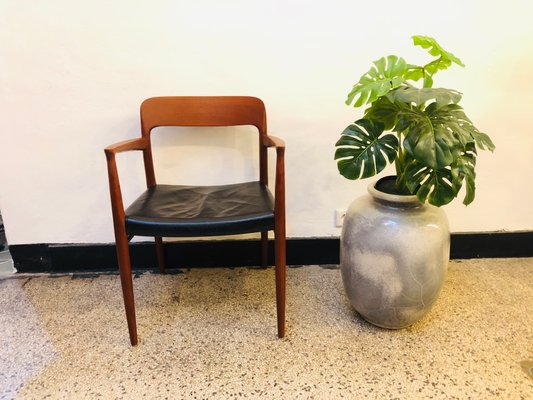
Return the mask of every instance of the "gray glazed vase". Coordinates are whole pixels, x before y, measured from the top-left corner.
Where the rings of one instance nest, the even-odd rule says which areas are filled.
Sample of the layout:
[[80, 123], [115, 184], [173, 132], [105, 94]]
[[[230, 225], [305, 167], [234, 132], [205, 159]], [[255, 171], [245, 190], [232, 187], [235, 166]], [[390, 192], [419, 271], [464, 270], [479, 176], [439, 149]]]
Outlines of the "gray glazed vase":
[[346, 213], [341, 234], [340, 259], [342, 278], [346, 292], [352, 306], [367, 321], [378, 326], [391, 329], [398, 329], [409, 326], [424, 316], [431, 308], [440, 293], [446, 274], [449, 259], [450, 237], [447, 219], [444, 211], [437, 207], [427, 204], [421, 204], [414, 195], [394, 195], [378, 191], [375, 187], [377, 181], [368, 186], [368, 194], [353, 201]]

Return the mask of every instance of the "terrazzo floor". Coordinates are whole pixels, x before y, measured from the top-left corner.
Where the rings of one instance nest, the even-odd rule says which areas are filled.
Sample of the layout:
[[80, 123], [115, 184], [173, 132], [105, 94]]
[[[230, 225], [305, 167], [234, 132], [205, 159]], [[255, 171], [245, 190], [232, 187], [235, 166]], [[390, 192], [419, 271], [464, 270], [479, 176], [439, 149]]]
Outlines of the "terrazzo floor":
[[0, 399], [236, 399], [533, 399], [533, 259], [488, 259], [451, 262], [443, 292], [429, 315], [411, 327], [397, 331], [384, 330], [365, 323], [350, 307], [344, 294], [339, 270], [334, 266], [309, 266], [289, 268], [287, 278], [287, 337], [281, 341], [276, 338], [273, 269], [195, 269], [172, 275], [143, 273], [134, 280], [140, 343], [136, 348], [129, 345], [118, 275], [13, 275], [0, 279]]

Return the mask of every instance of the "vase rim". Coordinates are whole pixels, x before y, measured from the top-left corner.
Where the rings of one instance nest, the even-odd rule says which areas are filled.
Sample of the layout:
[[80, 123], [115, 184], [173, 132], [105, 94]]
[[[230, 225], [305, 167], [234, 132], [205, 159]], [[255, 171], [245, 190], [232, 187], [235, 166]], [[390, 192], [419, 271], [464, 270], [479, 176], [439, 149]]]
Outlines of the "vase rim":
[[388, 176], [374, 181], [368, 185], [367, 189], [369, 193], [374, 199], [383, 201], [389, 203], [394, 203], [398, 205], [404, 206], [421, 206], [422, 204], [415, 195], [411, 195], [393, 194], [383, 192], [377, 189], [376, 188], [377, 183], [382, 180], [387, 179], [396, 179], [392, 176]]

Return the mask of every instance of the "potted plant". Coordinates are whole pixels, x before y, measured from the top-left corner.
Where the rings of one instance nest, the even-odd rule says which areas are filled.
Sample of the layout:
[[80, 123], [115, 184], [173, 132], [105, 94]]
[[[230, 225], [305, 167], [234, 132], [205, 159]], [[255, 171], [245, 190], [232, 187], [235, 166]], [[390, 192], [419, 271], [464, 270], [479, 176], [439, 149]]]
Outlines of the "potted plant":
[[390, 163], [395, 163], [396, 176], [383, 178], [369, 186], [369, 195], [355, 200], [347, 211], [341, 236], [341, 267], [344, 284], [352, 305], [367, 320], [377, 325], [390, 328], [400, 328], [411, 324], [428, 312], [442, 287], [449, 258], [449, 234], [446, 216], [439, 207], [448, 203], [458, 196], [461, 188], [465, 187], [464, 205], [470, 204], [475, 198], [475, 169], [477, 149], [494, 151], [494, 145], [488, 135], [478, 130], [459, 105], [462, 95], [457, 90], [433, 87], [433, 76], [455, 64], [464, 66], [461, 60], [441, 47], [434, 38], [423, 36], [412, 36], [414, 44], [427, 50], [434, 59], [422, 66], [409, 64], [401, 57], [390, 55], [377, 60], [369, 71], [363, 75], [348, 95], [346, 104], [358, 107], [369, 104], [362, 118], [347, 127], [336, 144], [335, 158], [341, 175], [351, 180], [371, 177], [379, 173]]

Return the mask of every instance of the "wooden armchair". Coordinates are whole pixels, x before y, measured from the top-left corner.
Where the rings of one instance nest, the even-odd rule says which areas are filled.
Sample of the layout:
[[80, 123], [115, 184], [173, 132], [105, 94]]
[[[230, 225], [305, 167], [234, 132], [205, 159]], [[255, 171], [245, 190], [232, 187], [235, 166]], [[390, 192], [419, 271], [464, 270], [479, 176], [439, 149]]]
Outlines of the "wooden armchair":
[[[134, 235], [153, 236], [159, 268], [162, 273], [165, 269], [162, 237], [189, 237], [222, 235], [261, 232], [262, 264], [267, 266], [268, 230], [275, 230], [275, 270], [278, 338], [285, 335], [285, 273], [286, 269], [285, 224], [284, 141], [267, 134], [266, 113], [262, 100], [251, 97], [154, 97], [144, 101], [141, 106], [141, 138], [124, 141], [105, 148], [118, 261], [131, 345], [138, 344], [132, 277], [128, 243]], [[164, 126], [208, 127], [213, 126], [233, 126], [252, 125], [257, 128], [259, 135], [259, 181], [217, 186], [198, 186], [158, 185], [155, 178], [150, 135], [153, 128]], [[115, 158], [115, 154], [127, 151], [143, 151], [147, 190], [126, 209], [124, 208]], [[276, 149], [275, 197], [273, 198], [268, 188], [267, 150], [270, 146]]]

